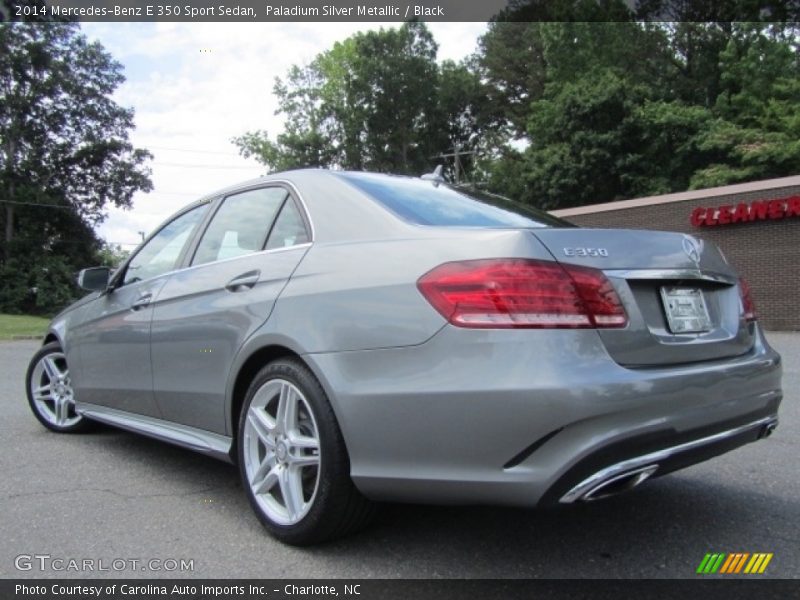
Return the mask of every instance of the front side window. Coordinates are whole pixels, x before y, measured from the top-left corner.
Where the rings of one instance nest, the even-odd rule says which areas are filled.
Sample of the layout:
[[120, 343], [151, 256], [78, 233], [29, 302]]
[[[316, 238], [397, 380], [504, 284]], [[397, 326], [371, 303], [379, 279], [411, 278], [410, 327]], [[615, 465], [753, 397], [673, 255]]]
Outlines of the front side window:
[[202, 220], [208, 205], [203, 204], [180, 215], [165, 226], [140, 249], [127, 266], [123, 281], [123, 285], [157, 276], [170, 271], [174, 269], [182, 251], [197, 224]]
[[244, 192], [226, 197], [204, 233], [196, 251], [192, 264], [197, 265], [239, 256], [262, 250], [267, 233], [288, 194], [285, 189], [278, 187], [269, 187]]

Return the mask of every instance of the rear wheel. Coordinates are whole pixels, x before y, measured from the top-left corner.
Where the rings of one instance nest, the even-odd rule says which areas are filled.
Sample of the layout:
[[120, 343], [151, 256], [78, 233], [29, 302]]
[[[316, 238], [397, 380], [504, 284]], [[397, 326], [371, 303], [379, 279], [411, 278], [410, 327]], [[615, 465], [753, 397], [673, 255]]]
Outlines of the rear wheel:
[[56, 341], [43, 346], [32, 358], [26, 376], [26, 390], [30, 407], [37, 419], [50, 430], [63, 433], [71, 433], [85, 431], [90, 423], [75, 410], [75, 400], [69, 371], [64, 353]]
[[321, 542], [348, 534], [367, 524], [373, 512], [372, 504], [359, 493], [350, 479], [348, 455], [335, 416], [322, 387], [305, 365], [293, 359], [284, 359], [269, 364], [258, 373], [247, 392], [239, 424], [238, 447], [240, 473], [251, 504], [265, 527], [280, 540], [293, 545], [306, 545]]

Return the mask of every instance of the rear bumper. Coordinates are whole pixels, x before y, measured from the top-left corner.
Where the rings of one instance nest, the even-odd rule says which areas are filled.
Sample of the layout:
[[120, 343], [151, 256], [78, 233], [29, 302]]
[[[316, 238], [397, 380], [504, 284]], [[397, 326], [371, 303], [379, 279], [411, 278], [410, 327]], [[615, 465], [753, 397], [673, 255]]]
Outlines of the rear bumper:
[[757, 428], [776, 416], [782, 396], [780, 356], [769, 347], [757, 327], [753, 349], [741, 357], [665, 368], [628, 369], [611, 360], [596, 332], [591, 330], [468, 330], [447, 326], [420, 346], [353, 352], [310, 354], [305, 357], [329, 394], [348, 447], [353, 480], [364, 494], [378, 500], [444, 503], [481, 503], [526, 506], [554, 504], [591, 476], [621, 463], [730, 431], [737, 432], [673, 452], [649, 475], [658, 476], [729, 450], [758, 438]]
[[[564, 504], [593, 500], [638, 486], [647, 479], [665, 474], [698, 463], [746, 444], [770, 436], [778, 424], [777, 416], [767, 416], [700, 437], [695, 432], [693, 439], [642, 454], [642, 444], [628, 439], [618, 448], [604, 448], [600, 456], [591, 455], [572, 468], [549, 489], [540, 503], [545, 505], [557, 502]], [[615, 463], [607, 464], [613, 451], [632, 455]], [[590, 472], [601, 467], [585, 478], [585, 472]]]

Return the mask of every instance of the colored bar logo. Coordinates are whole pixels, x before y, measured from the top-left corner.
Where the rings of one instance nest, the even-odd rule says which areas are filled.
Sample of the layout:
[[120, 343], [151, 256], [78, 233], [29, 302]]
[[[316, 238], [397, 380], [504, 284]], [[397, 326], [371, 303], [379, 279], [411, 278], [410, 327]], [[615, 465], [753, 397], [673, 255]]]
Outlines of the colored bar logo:
[[707, 553], [696, 570], [696, 574], [763, 574], [772, 558], [774, 553]]

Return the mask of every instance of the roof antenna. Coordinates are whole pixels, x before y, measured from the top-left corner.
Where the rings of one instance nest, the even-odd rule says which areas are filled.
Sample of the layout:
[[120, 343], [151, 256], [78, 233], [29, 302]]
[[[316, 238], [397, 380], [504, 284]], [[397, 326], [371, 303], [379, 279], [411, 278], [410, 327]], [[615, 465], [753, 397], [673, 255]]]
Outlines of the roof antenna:
[[443, 165], [439, 164], [432, 173], [423, 174], [421, 177], [422, 180], [429, 180], [433, 182], [436, 187], [441, 183], [445, 183], [446, 181], [442, 175], [443, 169]]

